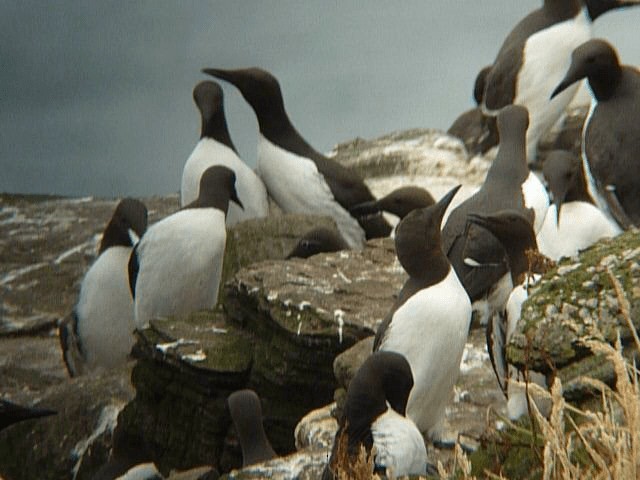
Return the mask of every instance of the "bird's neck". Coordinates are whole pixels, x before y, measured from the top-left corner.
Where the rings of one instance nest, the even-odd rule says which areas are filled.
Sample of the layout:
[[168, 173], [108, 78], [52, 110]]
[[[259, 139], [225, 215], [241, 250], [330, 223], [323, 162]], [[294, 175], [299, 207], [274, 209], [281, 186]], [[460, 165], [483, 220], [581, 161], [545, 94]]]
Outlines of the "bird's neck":
[[225, 118], [222, 116], [218, 115], [208, 118], [203, 116], [201, 126], [201, 138], [210, 138], [230, 148], [237, 153], [237, 151], [231, 139]]

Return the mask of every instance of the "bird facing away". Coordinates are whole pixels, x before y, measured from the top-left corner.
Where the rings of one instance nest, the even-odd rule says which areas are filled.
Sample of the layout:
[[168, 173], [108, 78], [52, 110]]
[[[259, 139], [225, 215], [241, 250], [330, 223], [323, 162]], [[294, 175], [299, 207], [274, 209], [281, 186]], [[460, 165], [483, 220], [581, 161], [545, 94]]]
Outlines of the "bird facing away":
[[313, 149], [293, 126], [285, 110], [281, 89], [277, 79], [268, 72], [258, 68], [227, 70], [206, 68], [203, 72], [229, 82], [236, 87], [255, 112], [258, 121], [260, 134], [258, 144], [258, 171], [265, 184], [270, 195], [285, 212], [328, 215], [334, 218], [342, 235], [351, 248], [360, 249], [365, 239], [389, 236], [391, 228], [381, 215], [355, 218], [348, 212], [351, 206], [375, 199], [360, 176]]
[[[499, 239], [507, 253], [512, 284], [515, 286], [509, 296], [504, 308], [490, 319], [486, 328], [487, 348], [499, 385], [509, 400], [507, 407], [509, 418], [516, 419], [527, 411], [526, 390], [519, 387], [512, 380], [522, 379], [521, 374], [506, 362], [506, 346], [520, 318], [521, 307], [528, 295], [528, 288], [540, 278], [553, 264], [538, 253], [535, 234], [529, 220], [516, 211], [502, 211], [491, 215], [470, 214], [469, 221], [488, 229]], [[540, 385], [545, 385], [545, 376], [537, 372], [530, 371], [527, 376]]]
[[130, 289], [134, 297], [136, 328], [146, 328], [150, 319], [185, 315], [198, 310], [213, 308], [217, 302], [226, 238], [225, 217], [231, 200], [242, 206], [235, 189], [235, 173], [225, 166], [212, 166], [202, 174], [198, 199], [177, 212], [151, 226], [132, 252], [128, 265]]
[[515, 104], [525, 106], [529, 111], [531, 124], [527, 134], [527, 150], [529, 162], [535, 161], [537, 142], [558, 120], [574, 96], [578, 88], [577, 83], [549, 102], [550, 94], [564, 75], [569, 64], [572, 51], [592, 37], [592, 22], [609, 10], [639, 4], [635, 1], [601, 0], [545, 0], [541, 7], [531, 12], [515, 25], [504, 41], [486, 78], [483, 105], [484, 113], [495, 114], [506, 105]]
[[0, 399], [0, 431], [1, 431], [13, 424], [21, 421], [43, 417], [53, 415], [58, 413], [52, 410], [32, 407], [25, 407], [6, 400]]
[[286, 259], [297, 258], [305, 258], [321, 253], [334, 252], [350, 248], [349, 247], [338, 231], [332, 229], [320, 227], [308, 231], [299, 241], [291, 252], [287, 255]]
[[540, 180], [529, 169], [526, 162], [525, 135], [528, 124], [528, 116], [525, 107], [513, 105], [504, 108], [497, 117], [501, 140], [498, 152], [479, 191], [459, 205], [449, 216], [442, 232], [442, 242], [443, 248], [474, 305], [474, 309], [482, 312], [481, 323], [485, 322], [495, 311], [499, 311], [504, 305], [512, 288], [509, 282], [507, 258], [501, 243], [487, 230], [475, 224], [468, 225], [468, 215], [472, 213], [489, 214], [506, 209], [515, 210], [532, 220], [536, 231], [541, 228], [549, 202], [546, 190]]
[[268, 211], [268, 200], [265, 186], [257, 174], [240, 159], [229, 135], [223, 105], [223, 91], [217, 83], [209, 81], [202, 81], [193, 89], [193, 98], [201, 117], [201, 136], [199, 141], [185, 164], [182, 175], [181, 194], [181, 205], [185, 206], [197, 199], [201, 176], [208, 167], [216, 165], [221, 165], [233, 170], [236, 176], [236, 189], [243, 202], [244, 209], [234, 204], [230, 204], [226, 219], [226, 225], [230, 226], [247, 219], [267, 217]]
[[614, 237], [621, 232], [618, 225], [612, 221], [594, 203], [588, 192], [588, 188], [581, 160], [570, 152], [560, 150], [549, 153], [543, 165], [543, 173], [554, 202], [549, 208], [542, 228], [536, 237], [540, 252], [551, 259], [556, 261], [563, 257], [572, 257], [601, 239]]
[[125, 198], [119, 202], [103, 233], [98, 256], [82, 280], [78, 301], [72, 312], [59, 323], [59, 335], [64, 361], [70, 376], [80, 375], [87, 369], [93, 369], [97, 367], [112, 368], [125, 363], [135, 340], [133, 334], [135, 327], [133, 302], [128, 284], [127, 266], [133, 246], [147, 229], [147, 210], [143, 203], [135, 199]]
[[457, 377], [471, 318], [471, 306], [467, 294], [442, 249], [440, 227], [444, 213], [460, 186], [449, 192], [433, 206], [413, 211], [402, 220], [397, 228], [395, 242], [398, 259], [409, 276], [399, 295], [398, 300], [377, 331], [373, 350], [393, 351], [404, 355], [410, 364], [415, 383], [408, 399], [407, 415], [417, 426], [422, 433], [427, 433], [430, 438], [439, 440], [441, 424], [445, 408]]
[[[427, 454], [423, 438], [413, 422], [405, 416], [408, 397], [413, 385], [413, 378], [410, 365], [402, 355], [394, 352], [375, 352], [363, 363], [350, 383], [348, 389], [343, 417], [336, 435], [330, 460], [323, 474], [323, 480], [349, 477], [351, 463], [358, 457], [362, 446], [368, 455], [375, 448], [374, 463], [377, 471], [393, 477], [408, 475], [425, 475], [427, 467]], [[346, 447], [346, 456], [337, 451]], [[343, 457], [347, 460], [346, 464], [340, 464]]]
[[258, 463], [273, 459], [277, 456], [270, 443], [264, 430], [261, 404], [260, 399], [254, 391], [249, 389], [244, 389], [233, 393], [227, 398], [227, 403], [238, 437], [241, 446], [243, 458], [243, 468]]
[[597, 206], [613, 219], [621, 228], [626, 229], [633, 225], [640, 226], [640, 179], [638, 155], [640, 148], [640, 72], [632, 67], [620, 65], [616, 51], [607, 41], [594, 39], [577, 48], [573, 53], [570, 67], [565, 77], [557, 86], [552, 96], [557, 96], [583, 78], [587, 78], [592, 94], [591, 108], [583, 129], [582, 144], [583, 167], [588, 183], [588, 189]]

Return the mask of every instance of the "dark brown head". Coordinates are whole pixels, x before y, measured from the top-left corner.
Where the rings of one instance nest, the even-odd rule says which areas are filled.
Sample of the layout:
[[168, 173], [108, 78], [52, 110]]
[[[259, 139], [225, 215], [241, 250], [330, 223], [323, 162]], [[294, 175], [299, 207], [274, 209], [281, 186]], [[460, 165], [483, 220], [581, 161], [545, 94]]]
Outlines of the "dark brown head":
[[223, 102], [223, 93], [222, 89], [217, 83], [209, 81], [204, 81], [197, 84], [193, 91], [193, 99], [201, 115], [201, 138], [207, 137], [222, 143], [235, 151], [236, 150], [231, 139], [228, 129], [225, 116]]
[[350, 248], [337, 230], [320, 227], [307, 232], [299, 241], [292, 251], [287, 255], [286, 259], [297, 258], [306, 258], [321, 253], [334, 252]]
[[543, 174], [556, 207], [557, 223], [559, 223], [560, 214], [563, 203], [577, 200], [591, 202], [589, 197], [580, 159], [572, 153], [564, 150], [557, 150], [549, 153], [544, 162], [543, 167]]
[[99, 250], [99, 255], [108, 248], [114, 246], [124, 246], [128, 247], [133, 246], [135, 242], [132, 233], [139, 238], [143, 235], [147, 227], [147, 210], [144, 204], [138, 200], [131, 198], [125, 198], [119, 202], [111, 218], [104, 231]]
[[208, 168], [202, 175], [200, 181], [198, 198], [190, 204], [184, 207], [185, 209], [192, 208], [216, 208], [222, 211], [226, 214], [228, 210], [229, 201], [233, 201], [243, 209], [243, 205], [238, 197], [235, 186], [236, 178], [234, 171], [224, 166], [217, 165]]
[[374, 214], [380, 212], [387, 212], [397, 216], [402, 219], [412, 211], [416, 209], [423, 208], [433, 205], [435, 201], [429, 192], [421, 187], [413, 186], [407, 186], [396, 189], [382, 198], [368, 202], [363, 203], [350, 208], [350, 213], [356, 217]]

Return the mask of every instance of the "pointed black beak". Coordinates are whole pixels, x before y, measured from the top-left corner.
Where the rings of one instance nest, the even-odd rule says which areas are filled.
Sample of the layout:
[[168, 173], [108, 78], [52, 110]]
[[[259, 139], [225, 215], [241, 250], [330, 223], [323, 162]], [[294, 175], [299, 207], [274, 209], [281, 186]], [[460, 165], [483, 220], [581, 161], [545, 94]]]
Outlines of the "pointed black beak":
[[240, 208], [244, 210], [244, 207], [238, 196], [236, 191], [234, 189], [231, 194], [230, 199], [236, 203]]
[[432, 208], [435, 208], [439, 219], [439, 223], [441, 224], [442, 220], [447, 209], [458, 191], [462, 187], [459, 185], [452, 189], [439, 200]]
[[380, 208], [377, 200], [373, 200], [371, 201], [365, 202], [358, 204], [354, 206], [349, 209], [350, 214], [355, 217], [363, 217], [361, 216], [376, 214], [380, 212]]
[[550, 96], [550, 100], [561, 93], [570, 86], [576, 82], [586, 77], [586, 73], [582, 72], [582, 69], [579, 65], [572, 61], [571, 65], [564, 78], [561, 82], [555, 89]]

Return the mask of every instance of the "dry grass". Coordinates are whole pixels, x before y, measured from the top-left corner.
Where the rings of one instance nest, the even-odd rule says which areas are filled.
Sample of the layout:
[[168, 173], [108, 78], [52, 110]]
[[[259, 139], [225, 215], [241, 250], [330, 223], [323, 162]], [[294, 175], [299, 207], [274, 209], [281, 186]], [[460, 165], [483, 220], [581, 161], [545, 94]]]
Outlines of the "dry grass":
[[[556, 379], [549, 392], [535, 385], [530, 385], [531, 395], [545, 395], [552, 400], [552, 409], [549, 418], [545, 418], [531, 400], [531, 414], [544, 446], [542, 457], [542, 480], [631, 479], [640, 479], [640, 398], [639, 369], [623, 356], [621, 343], [619, 338], [615, 346], [596, 341], [587, 342], [587, 346], [597, 355], [604, 355], [613, 365], [616, 376], [616, 385], [612, 388], [600, 381], [585, 377], [579, 379], [599, 393], [599, 408], [593, 410], [579, 409], [566, 403], [563, 397], [561, 380]], [[457, 445], [454, 462], [446, 467], [438, 463], [439, 476], [444, 480], [477, 480], [472, 474], [471, 463], [461, 448]], [[338, 478], [359, 480], [378, 479], [373, 473], [373, 455], [367, 456], [363, 448], [357, 461], [348, 470], [343, 470]], [[629, 303], [619, 282], [610, 271], [610, 278], [616, 292], [621, 312], [633, 334], [636, 353], [640, 354], [640, 339], [631, 322]], [[504, 477], [485, 471], [482, 478], [508, 480]], [[346, 453], [346, 443], [343, 447]]]

